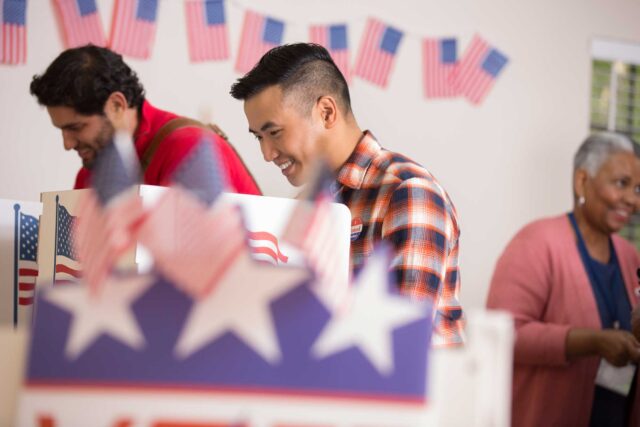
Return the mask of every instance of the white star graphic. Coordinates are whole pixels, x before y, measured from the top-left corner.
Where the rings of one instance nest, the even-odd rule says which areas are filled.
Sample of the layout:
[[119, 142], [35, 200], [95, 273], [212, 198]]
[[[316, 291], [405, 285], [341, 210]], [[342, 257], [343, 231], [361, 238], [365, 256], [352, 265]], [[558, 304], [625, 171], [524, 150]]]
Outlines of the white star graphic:
[[110, 278], [104, 283], [99, 295], [94, 296], [90, 294], [89, 286], [85, 284], [54, 287], [45, 294], [45, 299], [57, 306], [72, 313], [71, 325], [67, 341], [65, 351], [68, 358], [75, 359], [103, 334], [109, 335], [135, 349], [141, 349], [145, 343], [144, 337], [131, 310], [131, 305], [153, 282], [153, 278], [149, 276], [134, 276], [122, 279]]
[[428, 316], [429, 312], [427, 304], [409, 299], [403, 296], [390, 294], [388, 290], [388, 261], [384, 253], [378, 251], [373, 254], [354, 285], [354, 293], [351, 300], [351, 305], [333, 315], [311, 348], [312, 355], [317, 358], [323, 358], [353, 347], [358, 347], [380, 373], [388, 376], [394, 371], [392, 330]]
[[235, 259], [210, 293], [194, 304], [176, 345], [175, 352], [178, 357], [185, 358], [229, 331], [234, 333], [269, 363], [275, 364], [282, 357], [271, 315], [270, 302], [300, 284], [310, 276], [306, 269], [287, 267], [279, 267], [254, 261], [245, 248]]

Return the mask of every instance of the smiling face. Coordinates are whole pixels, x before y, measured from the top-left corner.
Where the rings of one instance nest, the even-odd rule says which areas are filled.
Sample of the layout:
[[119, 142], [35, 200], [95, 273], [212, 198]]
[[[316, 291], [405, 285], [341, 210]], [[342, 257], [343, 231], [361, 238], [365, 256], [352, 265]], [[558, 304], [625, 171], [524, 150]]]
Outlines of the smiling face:
[[638, 208], [640, 204], [640, 160], [631, 152], [618, 152], [610, 156], [602, 165], [594, 177], [590, 177], [585, 173], [580, 184], [577, 194], [585, 196], [585, 203], [583, 207], [585, 218], [591, 227], [603, 233], [608, 234], [617, 232], [629, 221], [630, 217]]
[[90, 169], [94, 163], [98, 152], [112, 140], [115, 131], [113, 126], [107, 117], [99, 114], [91, 115], [82, 115], [76, 112], [73, 108], [62, 106], [56, 106], [52, 107], [47, 107], [53, 125], [62, 131], [63, 142], [65, 150], [76, 150], [81, 158], [83, 166]]
[[285, 96], [279, 86], [275, 85], [263, 90], [245, 101], [244, 109], [249, 125], [249, 130], [258, 139], [264, 159], [268, 162], [273, 162], [292, 185], [297, 186], [303, 185], [308, 179], [312, 168], [318, 157], [323, 155], [321, 139], [324, 128], [315, 108], [305, 114], [295, 102]]

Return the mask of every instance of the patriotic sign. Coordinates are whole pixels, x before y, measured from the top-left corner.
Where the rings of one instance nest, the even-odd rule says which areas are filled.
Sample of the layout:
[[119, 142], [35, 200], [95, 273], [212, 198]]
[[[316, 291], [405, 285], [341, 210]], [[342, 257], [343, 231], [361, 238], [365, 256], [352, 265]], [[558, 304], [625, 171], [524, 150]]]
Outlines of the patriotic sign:
[[451, 83], [451, 75], [458, 63], [457, 52], [457, 42], [455, 38], [439, 39], [427, 38], [423, 40], [423, 73], [424, 93], [426, 98], [440, 98], [455, 97], [457, 94], [455, 86]]
[[146, 59], [150, 57], [155, 37], [157, 12], [158, 8], [158, 0], [116, 0], [114, 8], [110, 42], [109, 47], [113, 50], [121, 54], [137, 58]]
[[276, 265], [288, 263], [289, 259], [281, 250], [277, 236], [267, 231], [248, 231], [248, 241], [252, 254], [255, 259], [270, 263]]
[[247, 10], [245, 14], [238, 55], [235, 67], [235, 70], [244, 74], [251, 70], [261, 57], [265, 53], [272, 48], [278, 46], [282, 43], [285, 24], [281, 21]]
[[198, 62], [210, 60], [223, 60], [229, 58], [229, 48], [228, 33], [225, 16], [224, 4], [223, 0], [186, 0], [185, 5], [187, 24], [187, 28], [189, 47], [189, 55], [192, 62]]
[[367, 23], [366, 28], [361, 43], [355, 67], [354, 74], [374, 84], [382, 87], [386, 87], [394, 64], [398, 48], [403, 37], [403, 33], [399, 30], [383, 23], [375, 19], [370, 18]]
[[35, 287], [38, 270], [37, 256], [39, 229], [39, 216], [41, 212], [41, 203], [0, 199], [0, 326], [24, 327], [31, 327], [32, 309], [35, 293]]
[[54, 0], [54, 4], [56, 8], [59, 22], [63, 36], [65, 48], [71, 48], [85, 45], [90, 43], [99, 46], [106, 46], [106, 40], [103, 27], [95, 0]]
[[0, 0], [0, 21], [1, 25], [0, 38], [0, 63], [5, 64], [22, 64], [26, 62], [26, 52], [27, 48], [26, 33], [26, 14], [27, 0]]
[[350, 55], [348, 46], [347, 31], [347, 24], [338, 24], [336, 25], [315, 25], [310, 27], [310, 41], [323, 46], [328, 50], [331, 55], [333, 60], [341, 71], [348, 83], [351, 79], [350, 60]]
[[73, 232], [77, 218], [69, 213], [66, 207], [57, 203], [57, 215], [55, 242], [55, 250], [54, 263], [55, 267], [53, 279], [53, 284], [73, 282], [77, 280], [81, 275], [81, 269], [73, 242]]
[[105, 425], [208, 425], [380, 425], [401, 427], [419, 425], [427, 407], [427, 366], [432, 314], [429, 305], [398, 296], [386, 279], [388, 258], [374, 256], [357, 283], [348, 313], [336, 316], [322, 303], [308, 285], [305, 270], [271, 266], [240, 257], [233, 259], [213, 292], [202, 298], [193, 300], [167, 279], [151, 276], [111, 277], [100, 298], [92, 298], [86, 286], [71, 285], [51, 288], [39, 296], [25, 384], [19, 408], [18, 425], [38, 425], [45, 421], [58, 425], [90, 425], [96, 420], [103, 420]]
[[471, 103], [476, 105], [481, 103], [490, 91], [498, 77], [508, 62], [508, 58], [501, 52], [492, 46], [485, 40], [476, 34], [467, 49], [461, 61], [457, 70], [452, 74], [451, 81], [455, 86], [461, 95], [465, 96]]

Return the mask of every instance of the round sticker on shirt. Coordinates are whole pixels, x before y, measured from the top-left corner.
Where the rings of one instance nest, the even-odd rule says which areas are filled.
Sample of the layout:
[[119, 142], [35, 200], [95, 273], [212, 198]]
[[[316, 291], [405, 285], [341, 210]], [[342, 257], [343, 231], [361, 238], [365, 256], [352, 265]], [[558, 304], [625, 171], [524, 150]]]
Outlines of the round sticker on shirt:
[[363, 227], [363, 226], [362, 222], [360, 218], [354, 218], [351, 223], [351, 241], [355, 241], [360, 235], [362, 231]]

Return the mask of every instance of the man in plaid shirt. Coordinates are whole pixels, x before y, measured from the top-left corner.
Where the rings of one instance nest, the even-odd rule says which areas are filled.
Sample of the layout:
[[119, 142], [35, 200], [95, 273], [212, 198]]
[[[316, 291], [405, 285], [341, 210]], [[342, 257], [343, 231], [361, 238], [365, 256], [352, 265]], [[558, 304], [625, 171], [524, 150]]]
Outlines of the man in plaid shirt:
[[393, 246], [394, 254], [391, 267], [401, 292], [416, 298], [428, 298], [436, 308], [433, 340], [434, 346], [453, 345], [463, 343], [462, 310], [458, 300], [460, 283], [458, 261], [459, 230], [455, 208], [446, 192], [427, 170], [404, 156], [384, 150], [370, 132], [361, 130], [353, 115], [347, 83], [326, 50], [319, 45], [300, 43], [277, 47], [266, 53], [255, 67], [232, 86], [231, 93], [234, 98], [243, 100], [250, 131], [258, 140], [265, 160], [274, 163], [293, 186], [300, 186], [310, 178], [310, 172], [321, 157], [337, 174], [333, 190], [337, 198], [349, 207], [352, 215], [351, 263], [355, 273], [361, 268], [377, 243], [384, 240]]

